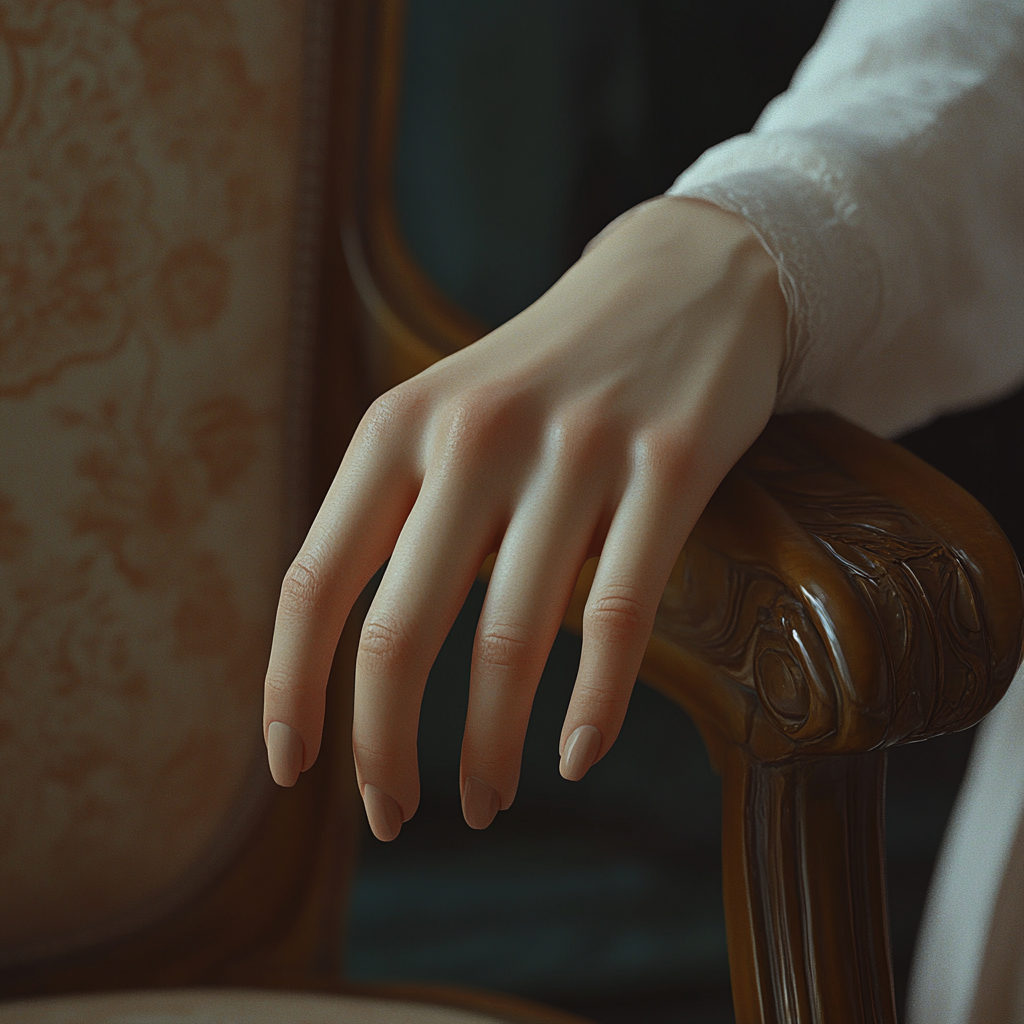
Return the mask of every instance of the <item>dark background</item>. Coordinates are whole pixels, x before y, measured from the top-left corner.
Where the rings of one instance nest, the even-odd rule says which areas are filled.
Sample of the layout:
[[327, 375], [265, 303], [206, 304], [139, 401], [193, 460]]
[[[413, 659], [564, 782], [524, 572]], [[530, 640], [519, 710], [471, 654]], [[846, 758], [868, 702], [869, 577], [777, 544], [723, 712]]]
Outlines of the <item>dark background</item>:
[[[608, 1022], [732, 1021], [719, 862], [719, 787], [693, 725], [682, 711], [642, 684], [638, 686], [617, 747], [579, 784], [565, 783], [557, 773], [557, 740], [579, 658], [579, 640], [560, 635], [538, 692], [516, 803], [483, 834], [467, 829], [459, 808], [458, 765], [473, 633], [484, 594], [476, 587], [430, 675], [420, 731], [422, 806], [395, 844], [378, 844], [366, 833], [355, 889], [349, 944], [349, 976], [359, 980], [418, 980], [486, 987], [529, 995]], [[678, 174], [712, 144], [749, 129], [768, 100], [783, 90], [828, 17], [830, 0], [714, 0], [410, 0], [395, 194], [402, 227], [414, 255], [441, 289], [488, 325], [497, 325], [533, 301], [577, 258], [588, 240], [623, 210], [666, 190]], [[913, 944], [934, 859], [970, 748], [971, 731], [891, 752], [887, 820], [893, 949], [900, 1013]], [[1024, 435], [1024, 392], [987, 409], [945, 418], [901, 440], [976, 495], [1004, 527], [1019, 555], [1024, 548], [1024, 498], [1020, 448]]]

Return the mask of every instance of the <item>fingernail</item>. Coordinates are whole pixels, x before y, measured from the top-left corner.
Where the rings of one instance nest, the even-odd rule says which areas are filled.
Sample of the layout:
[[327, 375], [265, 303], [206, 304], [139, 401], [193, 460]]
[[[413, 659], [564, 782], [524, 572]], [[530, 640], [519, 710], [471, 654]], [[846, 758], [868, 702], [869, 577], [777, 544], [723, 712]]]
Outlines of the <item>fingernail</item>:
[[392, 841], [399, 835], [403, 822], [403, 816], [400, 806], [389, 794], [371, 784], [366, 784], [363, 789], [363, 800], [370, 828], [377, 839], [386, 842]]
[[302, 740], [298, 733], [284, 722], [271, 722], [268, 728], [267, 739], [268, 760], [272, 776], [277, 784], [284, 787], [293, 787], [301, 771], [304, 758], [304, 748]]
[[468, 777], [465, 782], [463, 792], [463, 808], [465, 820], [470, 827], [476, 829], [485, 829], [490, 825], [500, 808], [500, 798], [498, 793], [491, 787], [475, 777]]
[[561, 775], [569, 781], [577, 781], [581, 780], [597, 758], [602, 742], [602, 736], [599, 730], [591, 725], [584, 725], [577, 728], [570, 736], [565, 745], [559, 768]]

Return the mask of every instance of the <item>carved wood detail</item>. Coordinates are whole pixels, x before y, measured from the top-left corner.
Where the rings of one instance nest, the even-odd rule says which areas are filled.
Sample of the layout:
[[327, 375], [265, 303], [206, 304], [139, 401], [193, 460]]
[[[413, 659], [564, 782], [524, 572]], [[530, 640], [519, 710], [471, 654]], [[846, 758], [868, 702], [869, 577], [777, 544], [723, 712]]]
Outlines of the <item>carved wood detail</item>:
[[1007, 688], [1016, 666], [1012, 640], [1000, 648], [982, 608], [987, 579], [973, 557], [892, 498], [879, 494], [828, 461], [790, 429], [794, 417], [776, 419], [716, 493], [686, 547], [686, 557], [665, 594], [657, 617], [659, 634], [680, 646], [697, 650], [741, 691], [739, 698], [750, 702], [750, 717], [731, 738], [749, 745], [761, 761], [774, 762], [812, 753], [867, 751], [875, 747], [965, 728], [983, 718]]
[[885, 747], [967, 727], [981, 719], [1003, 696], [1020, 662], [1024, 637], [1024, 595], [1020, 570], [1009, 543], [986, 511], [959, 487], [899, 447], [826, 413], [776, 417], [715, 493], [683, 551], [661, 604], [644, 672], [697, 720], [723, 781], [723, 874], [736, 1019], [767, 1024], [895, 1021], [884, 882], [884, 799]]

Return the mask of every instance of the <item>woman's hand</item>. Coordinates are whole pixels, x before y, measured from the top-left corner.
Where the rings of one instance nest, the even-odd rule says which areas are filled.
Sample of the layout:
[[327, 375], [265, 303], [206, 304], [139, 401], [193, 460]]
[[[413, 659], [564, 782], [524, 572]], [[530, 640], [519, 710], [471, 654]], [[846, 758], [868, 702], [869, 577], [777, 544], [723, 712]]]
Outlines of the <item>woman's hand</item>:
[[538, 680], [585, 559], [601, 555], [585, 611], [581, 664], [561, 735], [561, 774], [577, 781], [617, 738], [667, 578], [693, 525], [722, 478], [761, 431], [773, 409], [785, 344], [786, 312], [775, 264], [743, 219], [703, 203], [661, 197], [623, 217], [536, 303], [497, 330], [379, 398], [362, 419], [322, 507], [283, 584], [266, 687], [264, 720], [271, 768], [277, 783], [288, 786], [315, 761], [320, 746], [326, 681], [342, 626], [364, 585], [390, 556], [390, 562], [363, 625], [356, 670], [353, 739], [357, 776], [371, 827], [378, 839], [392, 840], [419, 805], [416, 741], [421, 698], [429, 670], [486, 556], [497, 552], [475, 640], [461, 770], [464, 817], [473, 828], [484, 828], [515, 797], [526, 728]]

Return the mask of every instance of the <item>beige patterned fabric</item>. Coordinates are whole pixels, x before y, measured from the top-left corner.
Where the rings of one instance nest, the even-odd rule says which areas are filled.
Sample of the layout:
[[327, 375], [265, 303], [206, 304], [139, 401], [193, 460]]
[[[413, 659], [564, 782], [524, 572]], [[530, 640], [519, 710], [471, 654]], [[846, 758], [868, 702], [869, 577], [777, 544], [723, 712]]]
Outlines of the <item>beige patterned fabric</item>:
[[231, 843], [264, 784], [260, 711], [262, 681], [282, 563], [286, 486], [282, 451], [299, 112], [303, 4], [281, 0], [0, 0], [0, 963], [22, 961], [115, 933], [182, 899]]
[[0, 1023], [5, 1024], [497, 1024], [506, 1019], [455, 1008], [370, 998], [261, 992], [184, 990], [175, 992], [135, 993], [36, 1000], [0, 1005]]

